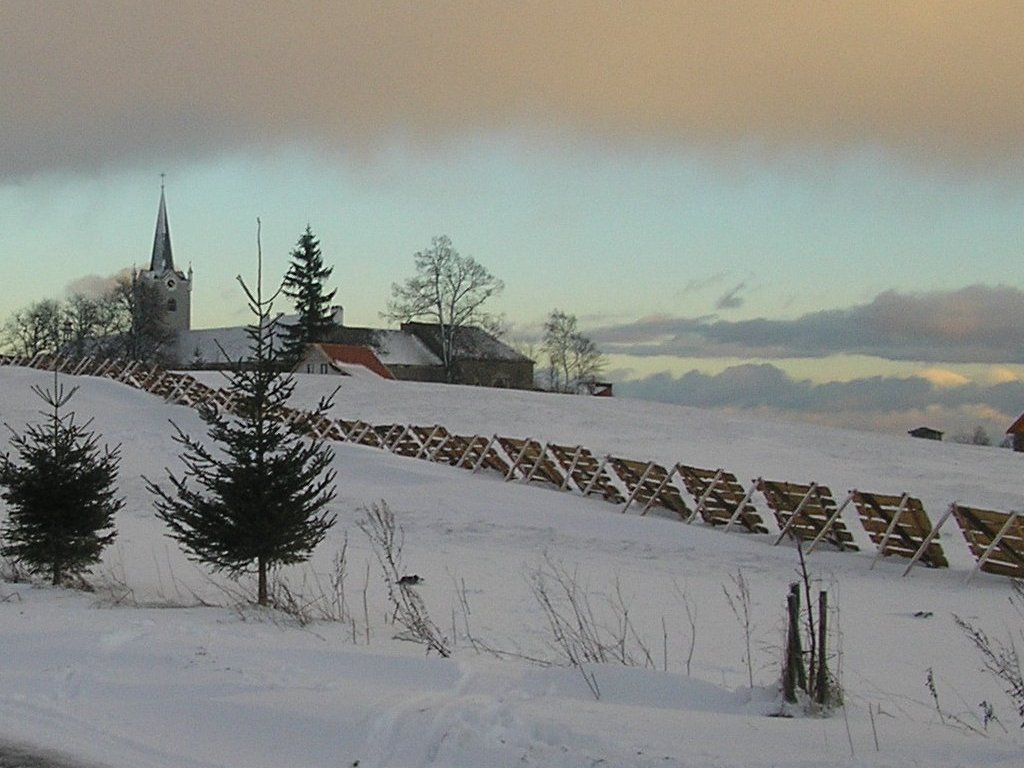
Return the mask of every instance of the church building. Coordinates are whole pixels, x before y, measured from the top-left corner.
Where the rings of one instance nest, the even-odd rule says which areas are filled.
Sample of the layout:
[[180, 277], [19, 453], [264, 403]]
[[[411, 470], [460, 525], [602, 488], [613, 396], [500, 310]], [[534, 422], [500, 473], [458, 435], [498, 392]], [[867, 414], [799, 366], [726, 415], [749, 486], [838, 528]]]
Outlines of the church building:
[[[405, 323], [399, 330], [344, 326], [341, 306], [333, 307], [335, 326], [323, 344], [314, 345], [297, 367], [298, 372], [348, 373], [348, 368], [355, 365], [383, 378], [435, 382], [443, 382], [446, 378], [441, 360], [439, 329], [435, 324]], [[197, 369], [222, 369], [248, 357], [251, 343], [245, 326], [193, 329], [191, 325], [191, 297], [193, 274], [190, 266], [187, 275], [174, 265], [164, 189], [162, 184], [155, 235], [149, 269], [139, 272], [138, 278], [157, 286], [162, 301], [164, 325], [174, 333], [174, 339], [163, 351], [165, 359], [174, 367]], [[461, 349], [458, 362], [458, 379], [467, 384], [528, 389], [534, 386], [534, 362], [478, 327], [467, 326], [461, 329]], [[297, 317], [281, 314], [276, 319], [279, 328], [294, 323]]]
[[179, 334], [191, 330], [191, 307], [192, 271], [190, 267], [187, 275], [175, 267], [173, 257], [164, 190], [162, 185], [154, 241], [149, 269], [139, 272], [139, 279], [157, 286], [164, 308], [164, 323], [171, 330]]

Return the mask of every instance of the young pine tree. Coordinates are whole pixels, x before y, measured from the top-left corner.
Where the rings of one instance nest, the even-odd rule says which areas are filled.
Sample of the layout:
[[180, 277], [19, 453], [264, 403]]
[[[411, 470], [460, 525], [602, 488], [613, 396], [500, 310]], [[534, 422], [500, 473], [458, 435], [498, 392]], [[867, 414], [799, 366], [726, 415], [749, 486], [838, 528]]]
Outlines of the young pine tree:
[[336, 292], [324, 293], [324, 284], [333, 272], [333, 267], [324, 267], [319, 241], [315, 237], [309, 224], [291, 254], [291, 263], [283, 282], [283, 293], [293, 300], [298, 317], [295, 324], [286, 326], [283, 359], [293, 362], [299, 358], [307, 344], [327, 340], [334, 325], [331, 302]]
[[80, 575], [100, 560], [101, 551], [116, 538], [112, 520], [125, 501], [116, 497], [116, 484], [120, 447], [99, 449], [97, 434], [88, 431], [89, 422], [77, 425], [74, 412], [63, 414], [61, 409], [71, 400], [78, 388], [66, 391], [55, 373], [53, 390], [32, 386], [33, 391], [50, 407], [44, 423], [28, 426], [23, 434], [14, 433], [11, 442], [21, 461], [16, 462], [7, 455], [0, 456], [0, 494], [9, 506], [9, 517], [2, 534], [0, 553], [25, 566], [30, 573], [47, 573], [53, 585], [60, 585], [66, 578]]
[[[256, 322], [248, 327], [251, 358], [235, 363], [228, 387], [236, 397], [231, 416], [210, 403], [198, 410], [215, 449], [177, 429], [176, 441], [183, 446], [184, 472], [179, 476], [167, 470], [171, 488], [167, 490], [146, 478], [148, 489], [155, 495], [158, 514], [170, 528], [170, 532], [192, 559], [234, 576], [255, 571], [258, 579], [258, 604], [268, 605], [268, 572], [277, 566], [305, 561], [337, 519], [327, 508], [335, 496], [334, 473], [330, 466], [334, 454], [323, 440], [302, 437], [302, 425], [289, 425], [284, 419], [286, 404], [295, 386], [292, 377], [281, 372], [280, 353], [274, 342], [275, 323], [270, 316], [272, 300], [263, 300], [260, 273], [255, 295], [242, 283]], [[314, 414], [323, 414], [330, 406], [329, 398], [321, 401]]]

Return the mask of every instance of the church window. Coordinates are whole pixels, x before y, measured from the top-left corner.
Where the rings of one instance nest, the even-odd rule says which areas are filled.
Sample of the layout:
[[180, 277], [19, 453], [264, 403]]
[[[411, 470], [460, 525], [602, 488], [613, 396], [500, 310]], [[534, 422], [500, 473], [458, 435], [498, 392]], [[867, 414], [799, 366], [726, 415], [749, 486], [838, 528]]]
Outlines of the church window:
[[173, 297], [167, 301], [167, 312], [176, 312], [176, 301]]
[[328, 364], [326, 363], [321, 363], [320, 368], [320, 373], [323, 374], [327, 374], [328, 372]]

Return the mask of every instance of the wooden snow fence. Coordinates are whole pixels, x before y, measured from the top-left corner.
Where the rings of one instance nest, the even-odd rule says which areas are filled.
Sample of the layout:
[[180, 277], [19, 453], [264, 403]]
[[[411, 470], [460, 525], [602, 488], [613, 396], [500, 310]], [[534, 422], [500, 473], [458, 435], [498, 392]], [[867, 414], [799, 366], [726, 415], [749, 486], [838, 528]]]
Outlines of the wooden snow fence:
[[489, 438], [481, 436], [466, 436], [450, 435], [434, 452], [434, 461], [477, 472], [483, 469], [495, 471], [504, 477], [508, 475], [510, 468], [509, 462], [501, 450], [496, 435]]
[[389, 437], [387, 444], [387, 449], [393, 453], [401, 456], [412, 457], [418, 457], [418, 453], [422, 449], [423, 445], [418, 433], [419, 427], [409, 426], [401, 427], [397, 432], [393, 431]]
[[380, 447], [394, 453], [393, 446], [396, 442], [404, 437], [406, 429], [405, 425], [395, 424], [388, 424], [386, 425], [375, 425], [374, 430], [380, 439]]
[[671, 484], [671, 480], [677, 469], [674, 465], [670, 471], [663, 466], [652, 461], [645, 463], [613, 456], [609, 458], [610, 465], [629, 493], [622, 511], [623, 513], [635, 502], [641, 506], [641, 515], [645, 515], [652, 507], [656, 505], [672, 511], [683, 520], [689, 520], [691, 511], [681, 496], [677, 487]]
[[474, 440], [482, 440], [486, 444], [486, 438], [469, 435], [454, 434], [448, 431], [443, 427], [434, 427], [429, 438], [425, 444], [425, 451], [416, 458], [424, 459], [441, 464], [446, 464], [452, 467], [466, 468], [466, 464], [470, 459], [474, 450]]
[[598, 460], [591, 451], [582, 446], [569, 447], [556, 444], [549, 444], [549, 451], [564, 472], [564, 487], [568, 488], [571, 483], [584, 497], [596, 494], [608, 502], [616, 504], [625, 503], [625, 497], [615, 485], [606, 468], [608, 457]]
[[344, 435], [339, 424], [325, 414], [312, 412], [302, 412], [300, 423], [304, 423], [308, 432], [318, 438], [324, 440], [341, 441], [344, 439]]
[[676, 468], [688, 493], [696, 500], [696, 504], [688, 519], [688, 523], [699, 515], [708, 525], [723, 526], [727, 530], [738, 524], [747, 532], [765, 534], [768, 530], [759, 512], [750, 501], [757, 484], [745, 490], [734, 474], [723, 469], [709, 470], [677, 463]]
[[[436, 424], [430, 427], [416, 426], [410, 427], [410, 434], [406, 445], [408, 450], [414, 451], [408, 454], [415, 458], [423, 459], [445, 463], [452, 463], [446, 459], [440, 458], [444, 453], [445, 446], [451, 442], [452, 434], [440, 424]], [[400, 450], [396, 451], [400, 453], [405, 449], [399, 444]]]
[[[566, 446], [529, 439], [454, 435], [441, 425], [426, 427], [338, 420], [288, 407], [281, 412], [281, 420], [316, 437], [382, 448], [397, 454], [477, 471], [485, 469], [499, 473], [507, 480], [544, 483], [563, 491], [574, 490], [585, 496], [597, 494], [610, 503], [623, 504], [623, 512], [636, 503], [644, 514], [654, 506], [664, 507], [690, 523], [699, 516], [708, 524], [726, 529], [736, 526], [753, 533], [768, 533], [768, 527], [751, 498], [759, 490], [778, 523], [780, 533], [776, 543], [787, 535], [810, 543], [809, 551], [823, 540], [844, 551], [858, 548], [841, 515], [847, 504], [854, 503], [860, 523], [877, 550], [872, 567], [884, 556], [895, 555], [909, 560], [904, 576], [919, 562], [934, 568], [949, 567], [939, 539], [940, 528], [953, 515], [976, 561], [968, 581], [980, 570], [1013, 578], [1024, 578], [1024, 513], [995, 511], [953, 503], [933, 526], [918, 498], [853, 491], [839, 507], [827, 486], [756, 480], [746, 491], [733, 473], [678, 464], [668, 468], [659, 464], [609, 456], [599, 459], [584, 446]], [[0, 355], [0, 364], [112, 379], [155, 395], [169, 402], [197, 408], [205, 403], [232, 411], [236, 400], [229, 390], [209, 387], [186, 373], [165, 371], [154, 365], [93, 357], [73, 358], [41, 353], [31, 357]], [[691, 509], [673, 480], [676, 475], [696, 505]]]
[[812, 551], [822, 540], [841, 551], [855, 551], [859, 549], [841, 517], [842, 510], [849, 504], [849, 497], [841, 506], [837, 506], [830, 489], [817, 483], [801, 484], [758, 479], [756, 485], [776, 519], [780, 532], [775, 541], [776, 546], [786, 536], [802, 542], [809, 542], [808, 551]]
[[855, 490], [850, 493], [862, 525], [877, 549], [877, 553], [872, 563], [872, 569], [880, 558], [892, 555], [910, 559], [904, 575], [908, 574], [918, 561], [931, 568], [944, 568], [949, 566], [938, 537], [939, 531], [949, 515], [949, 510], [933, 527], [920, 499], [904, 494], [900, 496], [879, 494]]
[[346, 441], [365, 446], [380, 448], [382, 447], [382, 440], [380, 435], [370, 423], [359, 420], [351, 422], [339, 420], [339, 424], [343, 431]]
[[1019, 579], [1024, 577], [1024, 516], [1020, 511], [1004, 512], [977, 508], [953, 503], [950, 508], [977, 563], [967, 580], [972, 579], [978, 570]]
[[511, 460], [510, 468], [504, 479], [509, 480], [517, 479], [522, 483], [535, 482], [545, 483], [560, 489], [564, 488], [565, 476], [558, 465], [549, 454], [548, 444], [542, 444], [534, 440], [498, 437], [498, 442]]

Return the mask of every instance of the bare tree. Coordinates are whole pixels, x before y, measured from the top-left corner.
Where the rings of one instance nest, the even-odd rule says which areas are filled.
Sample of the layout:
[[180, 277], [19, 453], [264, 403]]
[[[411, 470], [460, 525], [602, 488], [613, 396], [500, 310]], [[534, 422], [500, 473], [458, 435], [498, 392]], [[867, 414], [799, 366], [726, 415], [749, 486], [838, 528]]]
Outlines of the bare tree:
[[965, 431], [958, 432], [951, 438], [952, 442], [963, 444], [967, 444], [981, 446], [990, 446], [992, 443], [991, 439], [983, 426], [977, 425], [970, 434]]
[[102, 300], [74, 293], [62, 306], [62, 327], [66, 334], [65, 343], [68, 353], [81, 358], [87, 349], [92, 349], [96, 339], [105, 336], [110, 326], [111, 318]]
[[105, 354], [145, 362], [155, 362], [159, 360], [167, 345], [174, 340], [175, 333], [163, 322], [163, 299], [157, 286], [151, 282], [139, 279], [136, 273], [120, 275], [115, 286], [101, 301], [106, 317], [106, 334], [101, 340]]
[[[1005, 639], [992, 638], [982, 629], [969, 621], [954, 614], [954, 621], [975, 647], [981, 657], [983, 670], [1004, 686], [1004, 691], [1017, 710], [1017, 714], [1021, 721], [1021, 727], [1024, 728], [1024, 671], [1019, 650], [1024, 639], [1024, 624], [1007, 630]], [[1014, 580], [1012, 584], [1013, 593], [1008, 600], [1019, 617], [1024, 621], [1024, 581]], [[930, 688], [938, 706], [937, 696], [934, 689], [934, 683], [930, 680]]]
[[3, 326], [3, 333], [6, 347], [15, 354], [31, 357], [40, 353], [57, 353], [62, 343], [62, 315], [60, 303], [56, 300], [46, 299], [34, 303], [10, 316]]
[[63, 302], [51, 299], [41, 300], [15, 312], [3, 324], [2, 335], [5, 348], [15, 354], [31, 357], [39, 353], [74, 355], [97, 354], [146, 362], [159, 361], [176, 334], [165, 325], [163, 299], [157, 286], [139, 278], [136, 273], [125, 269], [115, 278], [107, 292], [94, 296], [76, 293]]
[[418, 320], [438, 325], [441, 358], [447, 381], [455, 381], [456, 367], [460, 352], [459, 338], [461, 329], [473, 325], [495, 333], [500, 332], [500, 319], [486, 312], [483, 307], [487, 300], [501, 292], [505, 285], [471, 257], [460, 255], [448, 236], [433, 237], [431, 248], [414, 254], [416, 274], [401, 284], [392, 283], [392, 297], [384, 317], [400, 323]]
[[549, 385], [552, 390], [562, 392], [580, 393], [601, 371], [606, 363], [604, 357], [593, 342], [579, 331], [576, 316], [554, 309], [546, 320], [542, 347], [548, 358], [549, 368]]

